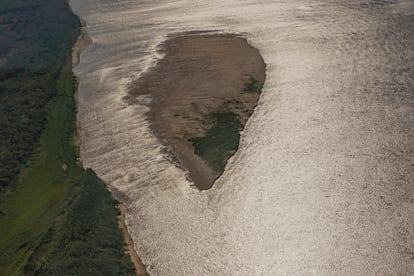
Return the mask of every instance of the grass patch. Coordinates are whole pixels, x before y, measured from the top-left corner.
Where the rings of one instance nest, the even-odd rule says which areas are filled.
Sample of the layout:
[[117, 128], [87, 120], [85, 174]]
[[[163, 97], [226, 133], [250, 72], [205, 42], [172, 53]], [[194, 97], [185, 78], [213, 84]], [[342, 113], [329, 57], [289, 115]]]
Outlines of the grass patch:
[[[75, 124], [74, 81], [71, 69], [70, 61], [62, 70], [57, 83], [57, 95], [50, 106], [48, 123], [40, 139], [41, 145], [27, 165], [21, 172], [16, 189], [3, 198], [0, 208], [3, 215], [0, 221], [0, 275], [38, 274], [43, 275], [134, 275], [134, 269], [130, 260], [123, 252], [124, 243], [117, 221], [118, 210], [114, 207], [116, 203], [112, 198], [105, 185], [91, 170], [85, 171], [76, 164], [78, 154], [74, 142]], [[57, 217], [60, 223], [55, 223]]]
[[[21, 171], [16, 188], [5, 196], [0, 204], [0, 210], [3, 215], [0, 221], [0, 275], [38, 274], [43, 275], [133, 275], [134, 269], [130, 260], [125, 255], [123, 249], [124, 243], [117, 222], [118, 211], [115, 207], [115, 202], [106, 189], [106, 185], [91, 171], [85, 171], [77, 165], [78, 152], [74, 144], [75, 122], [75, 107], [74, 96], [75, 88], [70, 59], [57, 79], [57, 94], [50, 106], [48, 123], [40, 138], [41, 144], [25, 168]], [[27, 262], [34, 257], [35, 261]], [[56, 217], [61, 221], [56, 223]]]
[[[75, 126], [74, 103], [73, 94], [75, 88], [73, 82], [70, 62], [64, 67], [57, 82], [57, 95], [50, 107], [49, 116], [49, 121], [40, 139], [41, 145], [25, 168], [21, 171], [16, 189], [3, 198], [0, 204], [0, 210], [4, 215], [0, 222], [0, 275], [20, 275], [27, 261], [32, 254], [55, 219], [67, 204], [70, 193], [76, 185], [80, 183], [84, 170], [76, 165], [77, 150], [73, 145], [73, 135]], [[61, 167], [66, 164], [66, 171]]]
[[[225, 102], [221, 108], [221, 109], [226, 111], [210, 113], [210, 115], [213, 125], [204, 136], [188, 139], [192, 144], [194, 148], [194, 153], [200, 156], [209, 166], [211, 168], [217, 172], [222, 172], [224, 169], [228, 159], [238, 148], [240, 137], [240, 131], [244, 126], [245, 121], [254, 111], [250, 109], [247, 109], [244, 103], [238, 99], [232, 99]], [[249, 81], [245, 85], [243, 92], [260, 94], [263, 84], [263, 83], [251, 76]], [[193, 109], [197, 110], [197, 106], [192, 102]]]
[[246, 85], [244, 89], [245, 92], [254, 93], [260, 93], [263, 85], [261, 82], [253, 77], [250, 77], [250, 79], [248, 83]]
[[15, 187], [17, 176], [33, 154], [33, 151], [39, 147], [40, 137], [48, 121], [47, 114], [47, 108], [56, 95], [56, 82], [70, 52], [78, 33], [79, 20], [71, 11], [66, 0], [30, 0], [2, 0], [0, 7], [0, 141], [0, 192], [4, 193]]
[[119, 214], [119, 210], [115, 208], [117, 203], [111, 196], [102, 180], [100, 180], [92, 170], [86, 170], [83, 179], [80, 192], [72, 204], [68, 212], [66, 221], [59, 229], [55, 239], [51, 242], [49, 254], [40, 261], [36, 267], [32, 267], [35, 275], [135, 275], [134, 268], [123, 250], [124, 243], [122, 235], [118, 227], [117, 217]]
[[230, 112], [216, 112], [211, 114], [213, 125], [207, 132], [205, 136], [188, 139], [195, 148], [195, 153], [203, 158], [211, 168], [218, 172], [223, 171], [229, 157], [237, 150], [240, 137], [240, 132], [242, 125], [236, 113]]
[[4, 0], [0, 8], [0, 82], [0, 167], [0, 275], [131, 275], [134, 270], [130, 260], [124, 255], [122, 235], [117, 223], [118, 210], [104, 183], [90, 170], [85, 172], [77, 163], [78, 151], [74, 145], [75, 123], [76, 125], [74, 94], [76, 87], [72, 73], [71, 58], [71, 48], [77, 36], [79, 23], [78, 19], [70, 10], [66, 0], [54, 0], [46, 1]]

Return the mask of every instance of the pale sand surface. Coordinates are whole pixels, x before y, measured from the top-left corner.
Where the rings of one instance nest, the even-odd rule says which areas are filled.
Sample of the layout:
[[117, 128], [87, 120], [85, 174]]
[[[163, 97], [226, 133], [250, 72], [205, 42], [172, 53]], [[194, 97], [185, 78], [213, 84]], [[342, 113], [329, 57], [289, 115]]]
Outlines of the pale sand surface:
[[[246, 40], [235, 35], [208, 35], [204, 33], [193, 33], [176, 36], [166, 41], [162, 48], [165, 56], [151, 71], [133, 83], [130, 93], [134, 95], [144, 95], [149, 93], [152, 97], [151, 110], [149, 115], [154, 131], [176, 156], [178, 163], [188, 171], [189, 177], [198, 189], [208, 189], [222, 172], [213, 170], [202, 158], [194, 153], [194, 148], [188, 139], [203, 136], [212, 125], [209, 115], [213, 112], [230, 111], [238, 114], [243, 127], [259, 99], [259, 93], [251, 93], [244, 91], [247, 83], [253, 78], [263, 83], [265, 78], [265, 65], [262, 58], [257, 50], [248, 44]], [[134, 101], [133, 96], [129, 100]]]
[[[80, 19], [81, 21], [81, 26], [80, 33], [77, 40], [72, 49], [72, 67], [74, 67], [78, 65], [80, 61], [80, 56], [83, 51], [89, 47], [92, 43], [92, 39], [88, 36], [87, 32], [82, 27], [86, 25], [85, 24], [84, 20]], [[80, 123], [77, 119], [77, 131], [75, 137], [75, 144], [78, 148], [79, 147], [81, 143], [81, 128]], [[76, 91], [75, 96], [76, 107], [78, 107], [78, 94]], [[80, 157], [79, 157], [77, 162], [82, 163]], [[79, 84], [79, 80], [77, 79], [78, 84]]]
[[72, 55], [72, 66], [75, 66], [79, 64], [80, 60], [80, 54], [81, 54], [83, 50], [87, 49], [92, 43], [92, 41], [85, 31], [82, 29], [81, 28], [81, 32], [77, 41], [73, 48]]

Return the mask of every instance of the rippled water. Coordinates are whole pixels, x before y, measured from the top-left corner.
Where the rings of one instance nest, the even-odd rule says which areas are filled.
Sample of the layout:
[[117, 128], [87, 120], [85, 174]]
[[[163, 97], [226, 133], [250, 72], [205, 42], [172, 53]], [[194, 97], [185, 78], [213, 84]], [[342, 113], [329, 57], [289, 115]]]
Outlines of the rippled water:
[[[153, 0], [70, 0], [74, 11], [87, 21], [87, 29], [95, 44], [82, 54], [81, 64], [74, 69], [81, 81], [79, 89], [79, 121], [82, 127], [81, 153], [85, 166], [95, 169], [127, 207], [127, 223], [139, 253], [152, 275], [414, 275], [414, 8], [414, 1], [363, 1], [245, 0], [175, 1]], [[267, 78], [260, 102], [242, 135], [240, 149], [230, 161], [223, 175], [210, 191], [200, 192], [190, 188], [184, 173], [165, 158], [162, 147], [151, 133], [144, 115], [147, 109], [146, 105], [129, 105], [122, 99], [131, 80], [138, 77], [161, 57], [156, 46], [170, 34], [191, 30], [211, 30], [240, 33], [259, 49], [267, 65]]]

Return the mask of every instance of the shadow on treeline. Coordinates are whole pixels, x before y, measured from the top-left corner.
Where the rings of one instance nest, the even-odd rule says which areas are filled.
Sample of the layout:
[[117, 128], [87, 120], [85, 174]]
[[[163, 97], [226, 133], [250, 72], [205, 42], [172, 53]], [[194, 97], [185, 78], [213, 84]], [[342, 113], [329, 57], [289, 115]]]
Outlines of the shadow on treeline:
[[78, 18], [73, 14], [65, 0], [34, 0], [30, 1], [22, 0], [2, 0], [0, 7], [0, 134], [1, 138], [0, 143], [0, 191], [15, 182], [17, 174], [32, 154], [33, 150], [38, 146], [40, 136], [47, 120], [47, 106], [56, 94], [56, 82], [62, 67], [66, 62], [66, 57], [77, 37], [77, 31], [80, 25]]
[[124, 241], [118, 225], [119, 210], [115, 206], [119, 203], [112, 198], [103, 181], [91, 170], [86, 169], [77, 195], [65, 212], [63, 222], [58, 218], [44, 239], [42, 243], [36, 251], [40, 253], [47, 249], [47, 254], [40, 257], [33, 255], [25, 269], [25, 274], [32, 275], [135, 275], [135, 270], [128, 256], [124, 252]]
[[23, 69], [38, 72], [46, 72], [60, 63], [62, 56], [66, 54], [68, 49], [71, 49], [73, 42], [77, 37], [76, 32], [80, 24], [78, 18], [73, 14], [68, 5], [67, 1], [57, 0], [50, 0], [46, 1], [40, 0], [2, 0], [0, 7], [0, 62], [1, 68], [16, 69]]

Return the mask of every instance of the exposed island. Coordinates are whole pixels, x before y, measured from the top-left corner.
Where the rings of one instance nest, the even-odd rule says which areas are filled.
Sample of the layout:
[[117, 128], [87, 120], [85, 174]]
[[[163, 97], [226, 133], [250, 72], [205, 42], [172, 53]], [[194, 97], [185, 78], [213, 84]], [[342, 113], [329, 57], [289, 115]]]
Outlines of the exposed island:
[[265, 77], [265, 64], [258, 50], [249, 45], [247, 41], [239, 36], [231, 34], [188, 33], [168, 39], [162, 46], [165, 56], [156, 66], [141, 78], [134, 82], [131, 87], [129, 99], [132, 103], [136, 96], [148, 94], [152, 95], [151, 110], [149, 114], [153, 129], [158, 136], [177, 157], [177, 162], [188, 171], [189, 177], [197, 188], [202, 190], [210, 188], [216, 179], [221, 175], [228, 160], [238, 148], [240, 133], [257, 104]]

